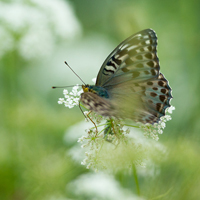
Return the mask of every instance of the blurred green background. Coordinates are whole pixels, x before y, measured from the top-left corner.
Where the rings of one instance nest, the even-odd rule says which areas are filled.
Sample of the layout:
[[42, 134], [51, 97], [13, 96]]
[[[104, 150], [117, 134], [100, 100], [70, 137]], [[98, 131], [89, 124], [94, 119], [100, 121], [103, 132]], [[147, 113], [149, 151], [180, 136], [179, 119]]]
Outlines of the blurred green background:
[[[66, 144], [63, 139], [65, 131], [72, 125], [84, 119], [78, 108], [69, 109], [57, 104], [58, 98], [63, 96], [61, 90], [51, 90], [52, 85], [68, 85], [81, 84], [75, 75], [64, 65], [65, 59], [85, 82], [90, 84], [92, 79], [96, 76], [101, 65], [109, 53], [123, 40], [134, 33], [150, 27], [156, 31], [158, 38], [158, 53], [161, 65], [161, 71], [166, 76], [173, 90], [173, 97], [172, 104], [177, 108], [159, 141], [168, 147], [168, 158], [160, 163], [160, 173], [154, 177], [139, 177], [141, 195], [146, 199], [168, 199], [195, 200], [200, 199], [200, 145], [200, 113], [200, 94], [198, 89], [200, 84], [199, 74], [200, 34], [199, 13], [200, 1], [123, 0], [104, 0], [100, 1], [84, 0], [53, 0], [49, 1], [29, 0], [0, 0], [0, 107], [1, 111], [0, 130], [0, 199], [18, 200], [69, 199], [94, 199], [79, 195], [75, 195], [73, 191], [67, 191], [66, 186], [82, 174], [86, 174], [90, 171], [79, 164], [74, 162], [67, 153], [71, 146]], [[121, 173], [114, 175], [121, 187], [125, 188], [131, 192], [136, 193], [133, 177]], [[159, 196], [167, 192], [165, 196]]]

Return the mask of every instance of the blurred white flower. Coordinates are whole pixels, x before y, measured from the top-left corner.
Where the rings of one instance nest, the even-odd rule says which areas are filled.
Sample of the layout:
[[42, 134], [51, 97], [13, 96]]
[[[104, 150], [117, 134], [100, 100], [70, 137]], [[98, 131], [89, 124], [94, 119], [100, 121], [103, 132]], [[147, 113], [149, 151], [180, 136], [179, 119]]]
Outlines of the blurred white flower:
[[8, 2], [0, 2], [0, 21], [1, 25], [0, 30], [0, 55], [2, 56], [12, 49], [17, 50], [21, 56], [25, 59], [37, 58], [38, 57], [40, 58], [47, 55], [50, 55], [58, 42], [59, 41], [64, 41], [68, 39], [72, 39], [81, 33], [81, 27], [79, 23], [74, 14], [73, 10], [68, 1], [60, 0], [50, 0], [52, 1], [44, 0], [43, 1], [37, 0], [30, 0], [26, 1], [20, 0], [16, 1], [12, 0]]
[[172, 114], [173, 110], [175, 110], [175, 108], [176, 107], [172, 106], [168, 108], [168, 113]]
[[96, 78], [93, 78], [92, 81], [95, 85], [96, 82]]
[[[155, 175], [154, 166], [153, 162], [154, 158], [162, 160], [166, 152], [165, 147], [161, 144], [152, 139], [146, 138], [138, 128], [131, 128], [127, 130], [131, 131], [127, 134], [126, 128], [120, 129], [119, 130], [124, 130], [124, 134], [115, 136], [110, 134], [106, 137], [104, 133], [99, 130], [100, 134], [95, 138], [96, 133], [88, 128], [92, 125], [89, 123], [82, 122], [73, 126], [66, 132], [65, 137], [65, 142], [70, 144], [75, 143], [75, 144], [68, 152], [76, 162], [80, 163], [86, 166], [87, 169], [92, 169], [95, 171], [101, 170], [105, 170], [114, 173], [120, 170], [124, 171], [122, 172], [132, 173], [132, 164], [134, 163], [138, 169], [138, 170], [145, 167], [147, 168], [142, 170], [142, 174], [145, 174], [145, 170], [149, 176]], [[78, 136], [78, 143], [75, 142]], [[83, 130], [86, 130], [84, 135]]]
[[[5, 27], [1, 26], [0, 27], [0, 44], [1, 42], [0, 49], [0, 57], [2, 57], [4, 53], [10, 51], [12, 48], [13, 50], [14, 44], [14, 39], [11, 34]], [[1, 11], [1, 7], [0, 9]]]
[[63, 104], [64, 100], [64, 98], [59, 98], [58, 104]]
[[110, 175], [102, 173], [94, 174], [90, 173], [90, 174], [81, 175], [75, 180], [67, 185], [67, 189], [72, 192], [75, 196], [84, 196], [85, 198], [86, 199], [91, 200], [95, 199], [96, 200], [100, 200], [104, 199], [111, 200], [124, 200], [122, 199], [131, 200], [144, 200], [144, 198], [139, 197], [131, 193], [127, 190], [121, 187], [119, 183], [116, 181], [112, 175]]

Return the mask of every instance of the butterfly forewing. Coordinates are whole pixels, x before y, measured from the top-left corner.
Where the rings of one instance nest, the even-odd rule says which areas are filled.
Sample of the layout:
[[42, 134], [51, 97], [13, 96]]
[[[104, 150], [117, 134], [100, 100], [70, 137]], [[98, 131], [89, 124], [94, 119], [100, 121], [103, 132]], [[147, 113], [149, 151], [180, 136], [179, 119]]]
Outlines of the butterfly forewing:
[[96, 85], [104, 87], [118, 84], [125, 81], [133, 80], [138, 81], [142, 81], [159, 75], [159, 62], [156, 53], [157, 38], [155, 32], [150, 29], [146, 29], [129, 37], [116, 47], [114, 51], [110, 54], [103, 64], [98, 74], [97, 79]]

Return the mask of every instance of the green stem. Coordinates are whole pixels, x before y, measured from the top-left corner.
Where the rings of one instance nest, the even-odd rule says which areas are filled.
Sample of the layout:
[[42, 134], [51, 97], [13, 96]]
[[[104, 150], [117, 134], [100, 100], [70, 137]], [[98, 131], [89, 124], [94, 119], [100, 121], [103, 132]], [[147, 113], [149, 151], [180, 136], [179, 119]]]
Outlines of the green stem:
[[135, 165], [136, 164], [132, 164], [132, 168], [135, 181], [136, 185], [137, 191], [138, 196], [140, 196], [140, 190], [139, 183], [138, 179], [137, 172]]
[[128, 124], [123, 124], [126, 126], [137, 128], [139, 128], [139, 126], [130, 125]]

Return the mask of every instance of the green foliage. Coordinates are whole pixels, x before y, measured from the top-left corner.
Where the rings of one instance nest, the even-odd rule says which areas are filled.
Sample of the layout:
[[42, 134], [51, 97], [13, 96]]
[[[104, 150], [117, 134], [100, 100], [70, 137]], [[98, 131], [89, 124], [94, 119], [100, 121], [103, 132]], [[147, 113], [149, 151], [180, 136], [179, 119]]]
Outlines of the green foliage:
[[[167, 157], [162, 160], [154, 159], [157, 166], [155, 176], [138, 176], [141, 196], [147, 199], [158, 199], [195, 200], [200, 199], [199, 187], [200, 183], [199, 167], [200, 163], [199, 155], [200, 109], [200, 94], [198, 90], [200, 69], [198, 65], [200, 40], [199, 11], [200, 3], [196, 1], [176, 1], [144, 0], [140, 1], [120, 0], [89, 1], [73, 0], [71, 3], [86, 35], [97, 33], [106, 36], [110, 42], [117, 44], [130, 35], [145, 28], [153, 28], [157, 33], [159, 42], [158, 47], [158, 52], [161, 64], [161, 70], [168, 79], [173, 90], [173, 104], [176, 108], [172, 118], [160, 140], [167, 148]], [[77, 178], [81, 174], [89, 173], [84, 167], [72, 160], [68, 153], [70, 146], [65, 144], [63, 138], [65, 131], [73, 124], [84, 118], [79, 110], [68, 110], [57, 104], [58, 97], [62, 96], [61, 91], [50, 91], [52, 84], [51, 78], [57, 66], [62, 64], [64, 60], [54, 61], [47, 70], [43, 70], [44, 64], [48, 64], [47, 60], [53, 60], [59, 47], [63, 45], [68, 48], [68, 42], [56, 34], [52, 34], [56, 39], [54, 50], [39, 59], [35, 58], [27, 59], [20, 54], [17, 45], [24, 32], [16, 33], [12, 31], [14, 46], [1, 55], [0, 66], [0, 105], [0, 195], [0, 199], [9, 200], [37, 200], [66, 198], [77, 199], [85, 199], [75, 195], [72, 191], [66, 190], [66, 185]], [[132, 175], [120, 172], [114, 176], [119, 182], [121, 186], [136, 194], [137, 189]], [[37, 81], [49, 86], [38, 90]], [[0, 27], [8, 28], [7, 24], [0, 18]], [[78, 60], [80, 55], [76, 54], [72, 59]], [[54, 25], [49, 24], [54, 33]], [[88, 63], [94, 62], [92, 56]], [[80, 58], [79, 67], [83, 64]], [[48, 47], [41, 51], [49, 51]], [[31, 2], [29, 6], [36, 7]], [[95, 66], [97, 71], [101, 66]], [[44, 77], [44, 82], [38, 77]], [[43, 12], [39, 8], [37, 12]], [[59, 77], [55, 80], [57, 84]], [[1, 3], [8, 3], [2, 0]], [[70, 74], [66, 79], [71, 76], [75, 76]], [[64, 85], [65, 80], [61, 80]]]

